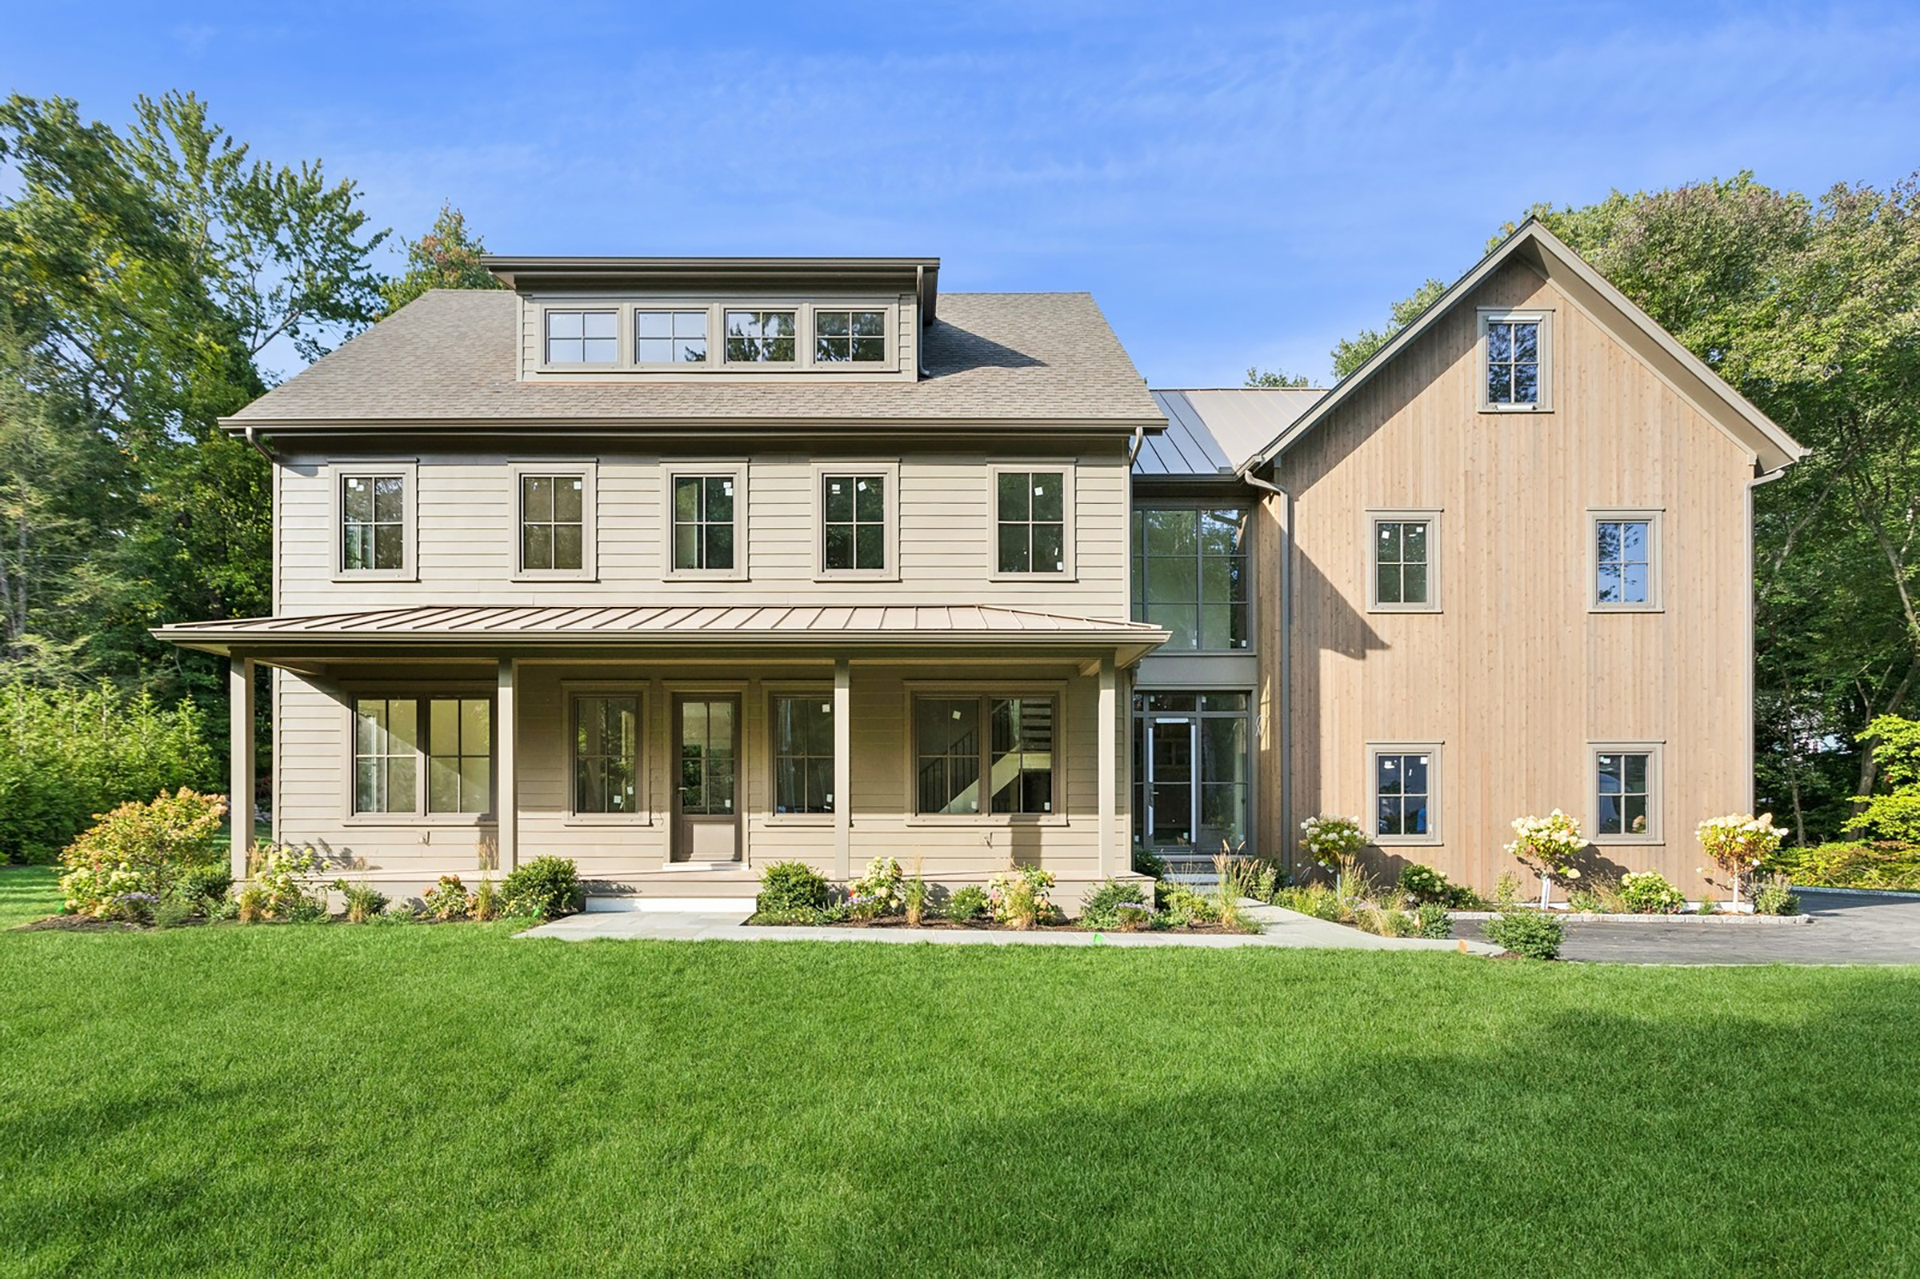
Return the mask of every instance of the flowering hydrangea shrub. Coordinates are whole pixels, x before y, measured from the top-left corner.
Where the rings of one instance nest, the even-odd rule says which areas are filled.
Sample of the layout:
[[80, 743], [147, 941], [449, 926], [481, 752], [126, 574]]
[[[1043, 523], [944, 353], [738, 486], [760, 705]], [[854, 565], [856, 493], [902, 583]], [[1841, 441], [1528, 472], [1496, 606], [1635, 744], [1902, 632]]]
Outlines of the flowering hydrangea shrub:
[[1317, 814], [1301, 822], [1301, 848], [1319, 864], [1329, 870], [1336, 870], [1341, 863], [1357, 855], [1368, 844], [1367, 836], [1358, 818]]
[[1621, 877], [1618, 890], [1621, 899], [1628, 909], [1636, 913], [1671, 914], [1680, 912], [1685, 906], [1685, 896], [1660, 872], [1649, 870], [1640, 872], [1628, 872]]
[[1733, 877], [1733, 893], [1737, 902], [1741, 876], [1752, 874], [1762, 860], [1778, 850], [1787, 831], [1773, 825], [1770, 812], [1762, 815], [1738, 814], [1708, 819], [1700, 823], [1696, 831], [1697, 837], [1710, 860]]
[[1581, 877], [1571, 861], [1586, 845], [1577, 820], [1556, 807], [1547, 817], [1529, 816], [1516, 819], [1511, 823], [1517, 839], [1505, 848], [1506, 852], [1536, 871], [1542, 881], [1541, 908], [1546, 908], [1550, 899], [1551, 884], [1556, 882], [1568, 883]]
[[74, 840], [61, 854], [62, 875], [60, 885], [68, 912], [99, 917], [145, 918], [148, 899], [157, 902], [188, 871], [219, 862], [221, 854], [214, 841], [227, 808], [224, 798], [183, 789], [145, 803], [129, 802], [97, 817], [97, 824]]
[[308, 892], [308, 884], [322, 872], [322, 863], [319, 854], [311, 847], [298, 848], [261, 841], [250, 850], [248, 860], [252, 888], [258, 891], [257, 904], [263, 918], [281, 920], [307, 917], [315, 913], [316, 906], [324, 914], [324, 898]]
[[856, 918], [872, 918], [901, 911], [904, 903], [902, 891], [904, 875], [896, 858], [881, 857], [870, 860], [863, 874], [848, 885], [848, 905]]

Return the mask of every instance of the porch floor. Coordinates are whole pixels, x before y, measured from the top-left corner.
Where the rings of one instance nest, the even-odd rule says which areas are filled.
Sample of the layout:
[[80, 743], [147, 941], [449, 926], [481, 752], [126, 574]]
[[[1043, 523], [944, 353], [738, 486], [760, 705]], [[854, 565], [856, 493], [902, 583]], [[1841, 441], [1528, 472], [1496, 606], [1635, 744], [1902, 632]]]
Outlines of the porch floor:
[[670, 911], [588, 911], [520, 932], [520, 938], [551, 938], [573, 941], [608, 939], [767, 941], [822, 941], [957, 944], [1236, 948], [1247, 946], [1298, 948], [1453, 951], [1483, 955], [1497, 954], [1499, 949], [1484, 941], [1437, 940], [1384, 938], [1273, 906], [1251, 906], [1246, 912], [1263, 930], [1254, 934], [1196, 934], [1058, 931], [1021, 932], [998, 930], [749, 926], [750, 904], [734, 910]]

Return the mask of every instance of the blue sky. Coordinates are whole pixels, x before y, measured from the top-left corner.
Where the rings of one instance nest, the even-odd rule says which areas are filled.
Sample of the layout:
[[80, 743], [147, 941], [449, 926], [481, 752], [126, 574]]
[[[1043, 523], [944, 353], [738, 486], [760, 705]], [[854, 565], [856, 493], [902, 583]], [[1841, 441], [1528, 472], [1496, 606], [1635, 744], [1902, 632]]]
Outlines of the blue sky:
[[1752, 169], [1767, 183], [1817, 192], [1836, 182], [1892, 183], [1920, 167], [1920, 6], [1553, 4], [942, 4], [276, 5], [145, 4], [14, 7], [0, 41], [0, 78], [11, 92], [75, 96], [92, 116], [122, 123], [134, 94], [195, 89], [230, 131], [276, 161], [321, 157], [332, 174], [355, 177], [377, 222], [417, 235], [448, 198], [497, 252], [937, 254], [946, 290], [1090, 290], [1146, 375], [1157, 386], [1233, 385], [1256, 362], [1326, 378], [1333, 341], [1383, 319], [1389, 304], [1430, 275], [1450, 278], [1474, 262], [1492, 231], [1536, 200], [1566, 203]]

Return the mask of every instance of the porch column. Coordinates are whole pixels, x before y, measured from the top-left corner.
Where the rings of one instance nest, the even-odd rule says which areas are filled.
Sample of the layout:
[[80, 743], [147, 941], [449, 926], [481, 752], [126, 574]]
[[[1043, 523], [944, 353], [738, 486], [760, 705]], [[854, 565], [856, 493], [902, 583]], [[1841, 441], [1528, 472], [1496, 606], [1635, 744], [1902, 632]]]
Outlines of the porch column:
[[852, 792], [850, 664], [846, 656], [835, 659], [832, 724], [834, 737], [833, 769], [835, 845], [835, 878], [843, 882], [850, 877], [851, 796]]
[[1115, 794], [1118, 784], [1118, 755], [1117, 680], [1113, 654], [1101, 656], [1098, 677], [1098, 816], [1097, 825], [1099, 846], [1098, 873], [1103, 880], [1117, 873], [1115, 850], [1117, 824], [1115, 806]]
[[230, 789], [228, 804], [230, 823], [230, 872], [236, 882], [246, 879], [253, 832], [254, 797], [256, 793], [254, 660], [234, 653], [230, 658], [229, 681], [230, 701]]
[[517, 868], [517, 796], [516, 741], [517, 737], [516, 688], [517, 662], [512, 658], [501, 658], [499, 662], [496, 705], [497, 773], [495, 808], [497, 821], [496, 868], [503, 876]]

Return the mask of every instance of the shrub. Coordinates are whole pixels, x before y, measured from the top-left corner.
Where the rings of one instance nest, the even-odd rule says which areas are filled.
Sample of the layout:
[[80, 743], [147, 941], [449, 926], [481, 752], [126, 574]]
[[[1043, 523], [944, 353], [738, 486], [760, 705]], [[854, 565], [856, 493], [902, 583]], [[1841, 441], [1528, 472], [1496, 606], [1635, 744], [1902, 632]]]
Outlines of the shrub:
[[1636, 913], [1665, 914], [1677, 913], [1685, 907], [1684, 894], [1659, 872], [1649, 870], [1641, 872], [1628, 872], [1621, 879], [1618, 891], [1622, 903], [1628, 911]]
[[1366, 906], [1357, 911], [1355, 922], [1364, 931], [1385, 937], [1405, 937], [1413, 935], [1417, 928], [1417, 921], [1399, 908]]
[[104, 686], [92, 689], [46, 689], [13, 684], [0, 689], [0, 862], [49, 863], [101, 814], [127, 802], [216, 785], [219, 773], [203, 715], [190, 701], [165, 710], [147, 696], [126, 697]]
[[1177, 883], [1156, 885], [1156, 895], [1159, 912], [1152, 921], [1156, 928], [1188, 927], [1193, 925], [1219, 922], [1219, 908], [1216, 900]]
[[1809, 848], [1780, 848], [1762, 861], [1760, 872], [1780, 876], [1800, 885], [1889, 890], [1920, 890], [1920, 847], [1901, 843], [1848, 843], [1825, 844]]
[[1510, 871], [1503, 871], [1497, 880], [1494, 901], [1495, 908], [1501, 911], [1510, 911], [1519, 904], [1519, 879]]
[[369, 918], [370, 923], [386, 925], [398, 925], [417, 923], [419, 916], [412, 906], [404, 901], [394, 901], [388, 903], [383, 910]]
[[204, 911], [227, 898], [232, 888], [232, 876], [225, 861], [187, 866], [181, 869], [175, 879], [172, 891]]
[[1864, 809], [1843, 823], [1843, 829], [1863, 835], [1870, 840], [1920, 844], [1920, 722], [1889, 715], [1874, 718], [1857, 740], [1869, 743], [1878, 774], [1892, 788], [1889, 794], [1855, 797], [1856, 802], [1864, 802]]
[[1367, 837], [1359, 819], [1327, 815], [1315, 815], [1302, 822], [1301, 847], [1313, 860], [1329, 871], [1335, 870], [1344, 862], [1356, 856], [1367, 845]]
[[503, 913], [511, 916], [552, 919], [580, 909], [584, 895], [579, 884], [576, 864], [574, 860], [542, 855], [522, 865], [506, 876], [500, 887]]
[[1152, 919], [1152, 912], [1145, 904], [1127, 904], [1123, 903], [1115, 908], [1116, 927], [1126, 931], [1136, 931], [1149, 927]]
[[266, 890], [257, 884], [251, 884], [242, 889], [236, 903], [236, 916], [240, 922], [249, 924], [263, 922], [268, 918], [267, 906], [268, 898]]
[[1150, 849], [1142, 845], [1136, 845], [1132, 851], [1131, 867], [1135, 873], [1141, 874], [1156, 880], [1165, 879], [1168, 873], [1167, 863]]
[[1769, 855], [1777, 850], [1786, 831], [1771, 824], [1771, 813], [1757, 816], [1737, 814], [1702, 821], [1697, 828], [1697, 836], [1707, 856], [1720, 868], [1732, 876], [1734, 893], [1737, 902], [1741, 877], [1751, 875]]
[[194, 902], [176, 895], [162, 899], [152, 910], [152, 921], [156, 928], [165, 929], [182, 926], [190, 922], [197, 912]]
[[843, 923], [851, 917], [849, 908], [845, 904], [822, 907], [789, 906], [756, 912], [749, 922], [756, 924], [767, 925], [819, 926]]
[[1552, 882], [1569, 883], [1580, 878], [1581, 872], [1572, 865], [1572, 859], [1586, 845], [1577, 820], [1556, 807], [1546, 818], [1530, 816], [1515, 819], [1511, 824], [1517, 838], [1504, 851], [1535, 871], [1541, 878], [1541, 907], [1547, 907]]
[[308, 894], [307, 884], [321, 869], [319, 856], [313, 849], [273, 844], [263, 841], [256, 844], [249, 854], [250, 876], [253, 886], [261, 890], [263, 918], [285, 920], [310, 916], [316, 904], [320, 914], [325, 914], [325, 902]]
[[1277, 891], [1273, 904], [1316, 918], [1342, 923], [1351, 915], [1331, 887], [1323, 884], [1285, 887]]
[[1049, 894], [1056, 881], [1053, 872], [1038, 866], [1028, 865], [1013, 867], [992, 877], [987, 884], [986, 896], [994, 919], [1016, 929], [1026, 929], [1055, 917], [1056, 908]]
[[1790, 882], [1775, 875], [1756, 879], [1753, 900], [1755, 914], [1789, 916], [1799, 914], [1801, 909], [1799, 897], [1792, 892]]
[[872, 918], [897, 912], [903, 906], [902, 889], [904, 875], [896, 858], [881, 857], [870, 860], [863, 874], [848, 885], [848, 903], [855, 918]]
[[1442, 872], [1419, 863], [1409, 863], [1402, 867], [1396, 888], [1397, 894], [1409, 904], [1416, 907], [1430, 903], [1465, 908], [1475, 899], [1471, 890], [1452, 883]]
[[425, 913], [443, 922], [453, 921], [467, 917], [472, 909], [472, 897], [457, 875], [441, 875], [434, 887], [424, 893], [422, 899]]
[[1551, 915], [1531, 912], [1515, 912], [1498, 915], [1486, 923], [1486, 934], [1488, 939], [1505, 950], [1524, 957], [1545, 960], [1556, 959], [1564, 939], [1564, 928], [1561, 920]]
[[1137, 882], [1109, 879], [1088, 894], [1082, 905], [1079, 922], [1082, 927], [1111, 930], [1123, 927], [1119, 912], [1123, 906], [1137, 907], [1144, 913], [1147, 906], [1146, 894]]
[[131, 894], [150, 895], [156, 902], [172, 889], [186, 870], [215, 864], [220, 854], [214, 840], [226, 809], [225, 799], [184, 789], [145, 803], [128, 802], [101, 816], [97, 824], [74, 840], [61, 854], [62, 876], [60, 883], [67, 911], [100, 917], [124, 912], [118, 900]]
[[964, 885], [951, 893], [945, 905], [944, 912], [947, 918], [956, 922], [969, 922], [987, 915], [989, 911], [989, 899], [985, 889], [977, 885]]
[[344, 895], [346, 917], [348, 922], [358, 924], [369, 922], [381, 914], [390, 901], [386, 895], [366, 882], [349, 883], [343, 879], [336, 879], [331, 886]]
[[1427, 939], [1445, 939], [1452, 936], [1452, 921], [1445, 906], [1437, 901], [1419, 904], [1414, 913], [1417, 936]]
[[811, 867], [798, 861], [770, 863], [761, 874], [761, 890], [756, 899], [756, 911], [762, 913], [803, 909], [819, 909], [828, 905], [831, 890], [827, 880]]

